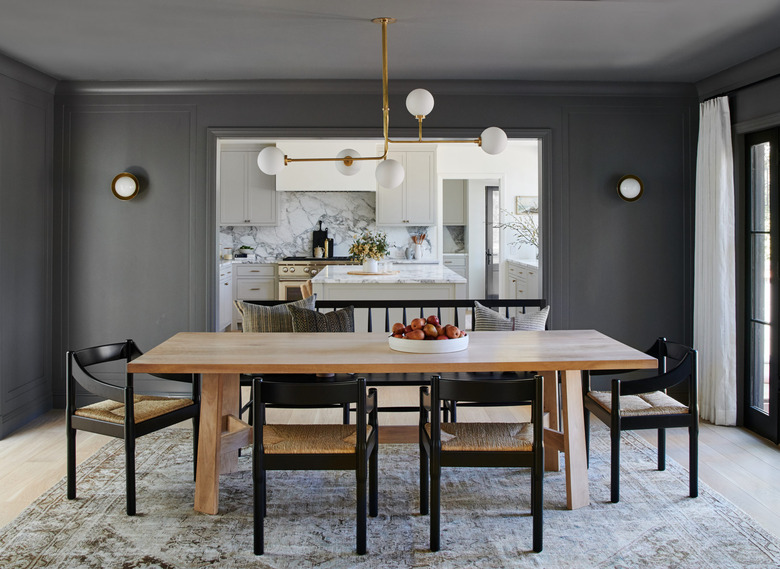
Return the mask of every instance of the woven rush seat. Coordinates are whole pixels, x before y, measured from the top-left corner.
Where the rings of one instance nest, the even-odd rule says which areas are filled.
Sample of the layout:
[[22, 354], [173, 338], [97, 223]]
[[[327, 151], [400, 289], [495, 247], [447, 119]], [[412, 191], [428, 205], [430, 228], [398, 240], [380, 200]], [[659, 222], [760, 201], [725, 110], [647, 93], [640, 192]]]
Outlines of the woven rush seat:
[[[689, 413], [689, 408], [661, 391], [632, 395], [620, 396], [620, 415], [624, 417], [651, 415], [661, 415], [684, 414]], [[586, 396], [594, 400], [607, 411], [611, 411], [611, 392], [605, 391], [590, 391]]]
[[[263, 445], [265, 454], [354, 454], [356, 450], [356, 425], [326, 424], [324, 425], [265, 425], [263, 429]], [[366, 425], [366, 438], [368, 442], [372, 431], [372, 425]]]
[[[533, 427], [531, 423], [441, 423], [441, 451], [533, 451]], [[431, 424], [426, 422], [425, 429], [429, 436], [431, 435]]]
[[[140, 423], [179, 409], [185, 408], [194, 404], [193, 400], [188, 398], [177, 398], [154, 396], [136, 395], [133, 397], [134, 405], [135, 424]], [[110, 400], [104, 400], [75, 410], [74, 415], [117, 424], [124, 424], [125, 408], [123, 403]]]

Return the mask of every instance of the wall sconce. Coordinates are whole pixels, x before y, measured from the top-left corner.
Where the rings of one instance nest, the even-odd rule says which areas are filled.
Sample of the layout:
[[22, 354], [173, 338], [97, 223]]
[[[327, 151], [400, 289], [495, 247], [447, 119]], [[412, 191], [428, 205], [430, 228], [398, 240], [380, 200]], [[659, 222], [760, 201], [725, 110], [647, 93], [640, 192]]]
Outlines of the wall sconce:
[[112, 192], [116, 198], [124, 201], [133, 199], [138, 194], [140, 187], [138, 179], [132, 174], [128, 172], [122, 172], [115, 176], [111, 185]]
[[632, 202], [637, 201], [643, 194], [643, 184], [640, 178], [634, 175], [625, 175], [618, 181], [617, 190], [618, 194], [623, 201]]

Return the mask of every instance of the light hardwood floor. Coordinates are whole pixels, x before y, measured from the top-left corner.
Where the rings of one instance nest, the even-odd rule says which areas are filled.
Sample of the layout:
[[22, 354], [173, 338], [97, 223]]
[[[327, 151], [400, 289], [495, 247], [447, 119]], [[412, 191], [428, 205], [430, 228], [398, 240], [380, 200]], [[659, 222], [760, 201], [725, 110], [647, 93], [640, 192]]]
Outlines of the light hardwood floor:
[[[773, 535], [780, 538], [780, 471], [780, 449], [768, 441], [740, 428], [721, 427], [701, 423], [699, 440], [701, 480], [746, 512]], [[65, 454], [64, 411], [54, 409], [0, 442], [0, 527], [9, 523], [28, 505], [65, 475]], [[460, 409], [461, 420], [475, 419], [511, 421], [524, 416], [521, 409]], [[667, 435], [667, 450], [670, 457], [687, 467], [688, 463], [687, 430], [670, 428]], [[416, 388], [392, 388], [379, 391], [382, 405], [414, 404], [418, 393]], [[108, 442], [108, 437], [80, 432], [77, 438], [77, 453], [79, 462], [90, 456]], [[417, 423], [414, 414], [380, 414], [380, 424], [391, 427]], [[388, 428], [383, 435], [382, 442], [416, 442], [410, 430]], [[301, 419], [288, 410], [269, 410], [268, 422], [295, 422]], [[340, 411], [315, 411], [314, 420], [322, 422], [339, 421]], [[638, 431], [655, 446], [655, 431]], [[305, 412], [308, 419], [313, 418], [310, 410]]]

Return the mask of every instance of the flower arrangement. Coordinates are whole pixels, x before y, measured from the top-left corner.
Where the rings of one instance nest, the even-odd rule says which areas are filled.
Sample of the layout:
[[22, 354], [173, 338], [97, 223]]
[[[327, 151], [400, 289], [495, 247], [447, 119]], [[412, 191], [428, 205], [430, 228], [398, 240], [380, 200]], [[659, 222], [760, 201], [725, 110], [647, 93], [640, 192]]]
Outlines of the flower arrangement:
[[367, 259], [380, 260], [387, 255], [389, 251], [389, 247], [386, 234], [382, 232], [373, 232], [367, 231], [360, 236], [355, 238], [349, 249], [349, 255], [362, 263]]

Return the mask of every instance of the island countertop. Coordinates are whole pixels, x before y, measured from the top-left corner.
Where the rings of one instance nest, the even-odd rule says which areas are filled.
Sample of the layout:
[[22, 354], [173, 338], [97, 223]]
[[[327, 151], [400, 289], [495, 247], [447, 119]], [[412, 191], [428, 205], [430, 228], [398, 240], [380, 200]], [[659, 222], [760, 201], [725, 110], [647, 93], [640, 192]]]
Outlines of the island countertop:
[[328, 265], [312, 279], [312, 284], [367, 284], [371, 283], [384, 284], [466, 284], [468, 280], [441, 264], [393, 264], [392, 274], [382, 275], [360, 274], [348, 274], [352, 272], [358, 272], [362, 269], [360, 265]]

